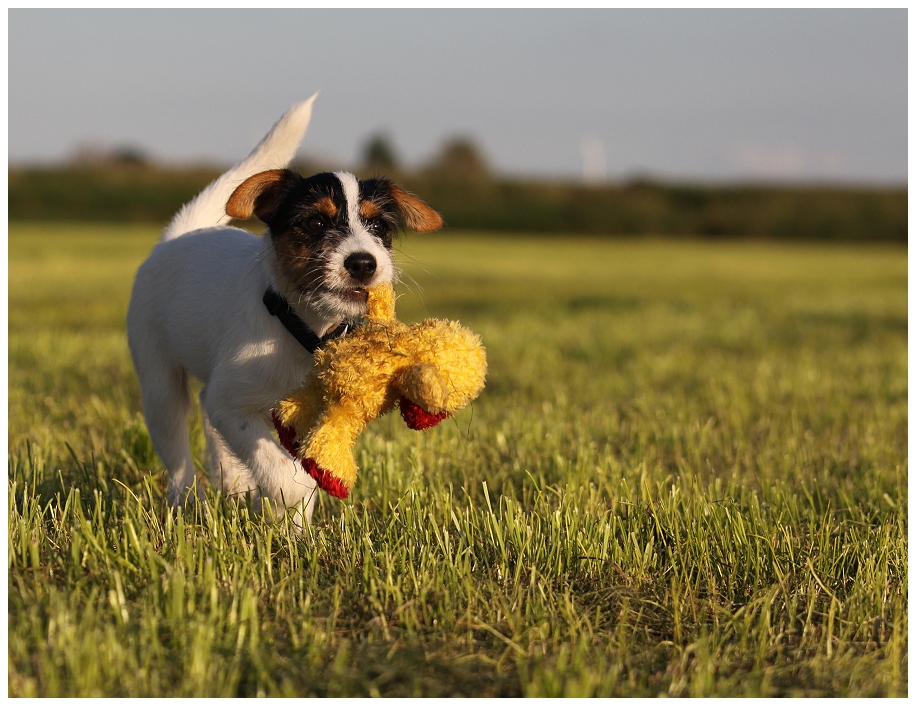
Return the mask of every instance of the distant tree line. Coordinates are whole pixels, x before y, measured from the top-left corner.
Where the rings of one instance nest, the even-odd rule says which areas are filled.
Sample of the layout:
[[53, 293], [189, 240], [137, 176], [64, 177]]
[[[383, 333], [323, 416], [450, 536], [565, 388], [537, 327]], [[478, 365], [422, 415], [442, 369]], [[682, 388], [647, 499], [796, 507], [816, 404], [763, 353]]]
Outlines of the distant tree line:
[[[452, 228], [543, 233], [577, 233], [624, 236], [656, 234], [708, 237], [739, 237], [811, 240], [858, 240], [907, 242], [907, 189], [824, 186], [788, 186], [671, 184], [644, 180], [602, 185], [505, 177], [494, 174], [472, 139], [458, 137], [446, 143], [433, 160], [420, 169], [404, 169], [388, 137], [380, 133], [367, 140], [357, 172], [360, 176], [389, 176], [434, 206]], [[139, 149], [120, 148], [114, 152], [55, 167], [9, 168], [9, 219], [18, 220], [145, 221], [165, 223], [177, 209], [223, 170], [216, 167], [175, 168], [152, 163]], [[315, 162], [301, 162], [293, 166], [305, 174], [339, 167]]]

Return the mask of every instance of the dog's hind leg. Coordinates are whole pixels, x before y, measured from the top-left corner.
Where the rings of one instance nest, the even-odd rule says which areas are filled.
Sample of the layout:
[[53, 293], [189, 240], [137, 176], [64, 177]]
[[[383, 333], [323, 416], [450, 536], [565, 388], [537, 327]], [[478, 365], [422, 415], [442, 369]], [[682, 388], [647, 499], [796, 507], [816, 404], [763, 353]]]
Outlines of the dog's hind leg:
[[201, 495], [195, 479], [195, 469], [190, 449], [188, 424], [191, 407], [187, 383], [187, 373], [182, 369], [170, 366], [160, 361], [147, 361], [148, 365], [143, 367], [141, 379], [143, 411], [149, 433], [154, 447], [168, 470], [168, 497], [172, 505], [178, 507], [184, 505], [190, 493]]

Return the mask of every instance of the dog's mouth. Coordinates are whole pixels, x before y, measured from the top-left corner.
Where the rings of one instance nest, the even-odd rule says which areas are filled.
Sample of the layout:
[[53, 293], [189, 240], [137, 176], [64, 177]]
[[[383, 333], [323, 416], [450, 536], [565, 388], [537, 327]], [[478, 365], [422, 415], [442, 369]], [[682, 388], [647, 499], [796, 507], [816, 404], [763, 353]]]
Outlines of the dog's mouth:
[[343, 318], [357, 318], [363, 316], [367, 310], [369, 297], [366, 287], [335, 287], [321, 286], [312, 291], [308, 298], [322, 315], [330, 319]]
[[368, 291], [364, 288], [355, 288], [341, 291], [339, 295], [344, 301], [359, 304], [366, 304], [368, 301]]

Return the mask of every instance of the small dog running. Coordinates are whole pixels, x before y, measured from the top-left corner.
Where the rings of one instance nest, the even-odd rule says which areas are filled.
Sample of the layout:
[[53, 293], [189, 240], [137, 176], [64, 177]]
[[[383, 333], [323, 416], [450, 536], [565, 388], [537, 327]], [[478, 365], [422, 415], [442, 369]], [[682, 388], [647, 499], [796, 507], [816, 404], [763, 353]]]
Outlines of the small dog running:
[[[323, 173], [307, 178], [285, 168], [295, 155], [311, 117], [313, 98], [292, 107], [244, 160], [217, 179], [177, 213], [136, 275], [127, 316], [128, 342], [142, 390], [143, 411], [153, 445], [168, 470], [168, 497], [173, 506], [181, 506], [191, 494], [199, 494], [189, 442], [189, 375], [203, 382], [200, 398], [211, 483], [227, 494], [250, 494], [257, 507], [265, 498], [277, 507], [294, 509], [293, 520], [300, 529], [311, 520], [316, 482], [273, 437], [272, 413], [278, 402], [303, 383], [312, 366], [312, 354], [302, 336], [315, 342], [338, 335], [367, 311], [367, 288], [395, 280], [395, 269], [391, 255], [392, 237], [401, 226], [419, 232], [435, 231], [444, 224], [438, 212], [386, 179], [360, 180], [348, 172]], [[262, 238], [227, 224], [231, 218], [246, 219], [254, 215], [269, 227]]]

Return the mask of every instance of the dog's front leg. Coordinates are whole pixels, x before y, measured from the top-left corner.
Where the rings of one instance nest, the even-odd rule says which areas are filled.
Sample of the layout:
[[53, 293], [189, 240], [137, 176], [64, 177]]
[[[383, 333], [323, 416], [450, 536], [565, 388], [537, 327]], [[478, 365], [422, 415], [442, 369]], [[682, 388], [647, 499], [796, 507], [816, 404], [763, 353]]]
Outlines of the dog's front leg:
[[260, 410], [241, 409], [233, 405], [228, 405], [211, 383], [202, 400], [208, 419], [233, 454], [248, 468], [251, 480], [257, 485], [261, 499], [267, 499], [280, 509], [295, 508], [294, 522], [300, 529], [310, 522], [318, 485], [305, 470], [300, 462], [292, 457], [277, 443], [272, 434], [273, 427], [268, 414]]
[[257, 507], [259, 502], [257, 487], [250, 475], [249, 469], [235, 456], [210, 422], [203, 402], [206, 391], [206, 386], [200, 394], [203, 427], [207, 444], [208, 464], [208, 472], [210, 483], [227, 495], [238, 498], [249, 496]]

